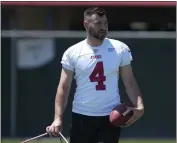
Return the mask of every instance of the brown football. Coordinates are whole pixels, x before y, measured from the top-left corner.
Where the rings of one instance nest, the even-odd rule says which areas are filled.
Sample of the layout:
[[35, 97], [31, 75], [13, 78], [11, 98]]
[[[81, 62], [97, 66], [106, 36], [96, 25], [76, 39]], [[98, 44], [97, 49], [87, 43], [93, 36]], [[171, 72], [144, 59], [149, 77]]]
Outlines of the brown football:
[[118, 105], [114, 108], [110, 114], [109, 119], [111, 124], [115, 125], [116, 126], [121, 126], [125, 125], [125, 124], [133, 115], [133, 111], [131, 110], [127, 110], [127, 105], [125, 104], [120, 104]]

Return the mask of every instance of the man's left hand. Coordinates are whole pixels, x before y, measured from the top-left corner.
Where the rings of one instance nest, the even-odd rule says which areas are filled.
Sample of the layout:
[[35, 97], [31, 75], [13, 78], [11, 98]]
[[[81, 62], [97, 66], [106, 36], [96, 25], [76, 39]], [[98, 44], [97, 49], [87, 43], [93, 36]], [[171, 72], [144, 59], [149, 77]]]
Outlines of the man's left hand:
[[128, 107], [128, 110], [132, 110], [133, 112], [133, 116], [127, 121], [125, 126], [124, 127], [130, 126], [130, 125], [134, 123], [142, 116], [144, 112], [144, 108], [140, 108]]

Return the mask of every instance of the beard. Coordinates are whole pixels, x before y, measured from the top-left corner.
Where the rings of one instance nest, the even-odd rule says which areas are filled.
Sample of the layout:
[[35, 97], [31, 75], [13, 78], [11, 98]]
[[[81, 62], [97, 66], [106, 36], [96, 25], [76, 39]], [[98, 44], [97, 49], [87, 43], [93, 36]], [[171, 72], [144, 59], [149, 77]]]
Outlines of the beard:
[[89, 28], [88, 31], [90, 36], [91, 36], [97, 39], [102, 41], [103, 39], [104, 41], [104, 37], [105, 38], [107, 33], [105, 32], [96, 31], [95, 29], [91, 28]]

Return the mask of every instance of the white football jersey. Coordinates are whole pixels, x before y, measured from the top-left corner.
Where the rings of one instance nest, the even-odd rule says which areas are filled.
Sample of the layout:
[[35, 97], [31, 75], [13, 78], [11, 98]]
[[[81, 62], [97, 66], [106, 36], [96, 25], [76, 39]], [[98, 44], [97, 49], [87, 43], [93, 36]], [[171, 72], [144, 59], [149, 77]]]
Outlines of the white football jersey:
[[96, 47], [92, 47], [88, 45], [86, 39], [72, 46], [65, 51], [63, 55], [61, 63], [63, 68], [73, 71], [75, 74], [74, 78], [76, 79], [76, 85], [77, 83], [76, 91], [74, 97], [72, 111], [81, 114], [91, 116], [104, 116], [109, 115], [112, 110], [116, 105], [120, 103], [120, 99], [118, 86], [119, 72], [119, 67], [127, 65], [131, 63], [132, 57], [129, 47], [124, 43], [117, 40], [105, 38], [104, 42], [100, 46]]

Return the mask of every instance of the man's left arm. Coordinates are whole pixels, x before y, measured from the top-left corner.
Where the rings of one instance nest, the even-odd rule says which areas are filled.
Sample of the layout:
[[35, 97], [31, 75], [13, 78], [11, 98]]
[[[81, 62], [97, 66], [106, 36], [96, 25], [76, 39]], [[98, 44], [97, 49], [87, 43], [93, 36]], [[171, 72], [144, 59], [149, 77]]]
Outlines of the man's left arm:
[[143, 115], [144, 111], [144, 107], [142, 98], [142, 94], [141, 94], [140, 90], [133, 73], [132, 69], [131, 64], [127, 64], [129, 65], [121, 66], [120, 69], [120, 75], [124, 84], [124, 85], [126, 89], [126, 91], [130, 99], [134, 106], [135, 107], [131, 108], [132, 107], [128, 108], [134, 111], [134, 115], [126, 124], [130, 125], [131, 124], [133, 123]]

